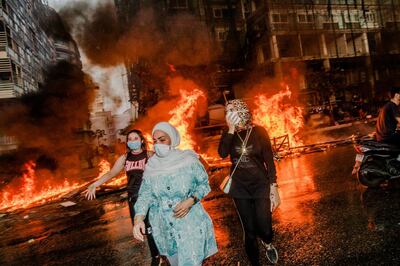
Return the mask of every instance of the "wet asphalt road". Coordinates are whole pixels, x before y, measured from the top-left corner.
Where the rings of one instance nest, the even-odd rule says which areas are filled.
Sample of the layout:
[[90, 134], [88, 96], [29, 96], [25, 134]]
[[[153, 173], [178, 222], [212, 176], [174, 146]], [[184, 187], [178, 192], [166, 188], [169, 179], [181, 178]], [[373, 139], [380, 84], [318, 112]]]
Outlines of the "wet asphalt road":
[[[351, 174], [354, 158], [354, 153], [351, 145], [326, 151], [283, 160], [277, 164], [282, 205], [273, 215], [275, 235], [274, 243], [279, 253], [279, 265], [400, 265], [400, 186], [394, 183], [377, 190], [365, 190]], [[0, 265], [149, 265], [150, 257], [147, 246], [134, 240], [131, 236], [131, 224], [126, 201], [121, 197], [121, 193], [114, 193], [90, 202], [73, 198], [79, 204], [67, 208], [60, 206], [57, 202], [43, 206], [8, 214], [0, 218]], [[204, 265], [243, 265], [248, 265], [242, 244], [242, 230], [231, 200], [216, 189], [202, 202], [213, 220], [219, 248], [219, 253], [205, 261]], [[226, 168], [210, 177], [210, 183], [214, 189], [226, 172]]]

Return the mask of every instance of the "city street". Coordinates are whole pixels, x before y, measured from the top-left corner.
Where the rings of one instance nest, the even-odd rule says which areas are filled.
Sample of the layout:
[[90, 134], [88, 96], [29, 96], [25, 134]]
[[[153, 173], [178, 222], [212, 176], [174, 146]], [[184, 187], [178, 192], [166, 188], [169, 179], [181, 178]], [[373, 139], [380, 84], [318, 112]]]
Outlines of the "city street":
[[[190, 214], [179, 222], [164, 214], [167, 224], [160, 224], [152, 217], [154, 227], [168, 233], [169, 252], [195, 256], [200, 249], [199, 261], [216, 246], [203, 236], [212, 236], [211, 223], [191, 205], [200, 194], [206, 177], [192, 179], [192, 173], [202, 172], [191, 164], [190, 150], [196, 151], [209, 176], [211, 192], [200, 200], [213, 222], [219, 252], [204, 260], [203, 265], [250, 266], [244, 247], [242, 226], [232, 199], [218, 188], [229, 173], [231, 162], [247, 171], [237, 173], [231, 194], [238, 198], [259, 197], [263, 203], [263, 185], [275, 187], [274, 180], [264, 181], [263, 173], [270, 176], [274, 158], [281, 203], [271, 216], [274, 233], [273, 243], [279, 254], [278, 265], [400, 265], [400, 166], [398, 150], [400, 121], [400, 1], [323, 1], [229, 0], [207, 1], [192, 0], [160, 1], [105, 0], [3, 0], [0, 5], [0, 265], [124, 266], [153, 264], [147, 241], [141, 243], [133, 237], [127, 189], [132, 200], [140, 188], [143, 173], [154, 178], [148, 188], [160, 204], [151, 210], [168, 213], [173, 208], [177, 216]], [[352, 173], [353, 169], [365, 184], [374, 187], [374, 182], [392, 179], [378, 188], [366, 189]], [[245, 214], [250, 203], [237, 201], [244, 221], [252, 218]], [[269, 265], [265, 248], [259, 241], [261, 265]], [[191, 241], [189, 245], [175, 244], [174, 238]], [[174, 266], [191, 266], [182, 259], [176, 263], [170, 258]]]
[[[285, 159], [277, 163], [278, 175], [282, 203], [279, 209], [273, 214], [275, 235], [274, 241], [279, 253], [279, 265], [396, 265], [400, 259], [400, 245], [399, 241], [400, 229], [400, 188], [395, 182], [377, 190], [365, 190], [351, 174], [355, 153], [350, 145], [326, 151]], [[57, 202], [0, 216], [0, 265], [149, 265], [150, 257], [147, 245], [134, 240], [131, 234], [131, 224], [126, 201], [123, 197], [123, 191], [99, 196], [95, 201], [86, 201], [80, 196], [69, 199], [78, 204], [70, 207], [63, 207]], [[210, 179], [213, 190], [203, 202], [214, 222], [219, 250], [217, 254], [207, 260], [203, 265], [244, 265], [248, 265], [241, 240], [242, 230], [231, 200], [215, 188], [228, 169], [224, 169], [211, 174]], [[263, 262], [268, 265], [264, 257]]]

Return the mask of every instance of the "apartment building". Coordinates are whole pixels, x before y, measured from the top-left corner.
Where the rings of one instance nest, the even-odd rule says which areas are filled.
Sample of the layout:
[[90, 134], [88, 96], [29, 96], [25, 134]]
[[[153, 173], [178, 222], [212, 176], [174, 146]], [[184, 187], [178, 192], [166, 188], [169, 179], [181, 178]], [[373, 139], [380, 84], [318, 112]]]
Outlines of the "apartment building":
[[[220, 55], [215, 61], [209, 63], [216, 65], [218, 70], [211, 75], [215, 86], [222, 89], [232, 86], [232, 81], [236, 71], [231, 71], [234, 69], [241, 71], [240, 67], [243, 63], [243, 55], [241, 48], [245, 40], [245, 24], [243, 6], [241, 1], [225, 0], [212, 0], [208, 1], [194, 0], [182, 0], [146, 1], [114, 0], [121, 25], [130, 26], [133, 19], [139, 10], [143, 8], [150, 7], [163, 19], [182, 14], [189, 14], [197, 19], [199, 23], [205, 26], [208, 31], [208, 41], [213, 43], [213, 50], [220, 51]], [[125, 62], [127, 73], [128, 87], [131, 103], [139, 108], [139, 114], [143, 114], [149, 106], [156, 103], [158, 99], [162, 94], [159, 89], [153, 86], [148, 82], [149, 76], [149, 66], [148, 62], [139, 59], [132, 62]], [[174, 68], [179, 69], [181, 65], [170, 62], [174, 64]], [[175, 23], [183, 23], [181, 20]]]
[[[3, 109], [13, 105], [13, 100], [26, 93], [37, 91], [44, 82], [46, 72], [46, 68], [62, 60], [66, 60], [81, 67], [79, 52], [75, 43], [70, 39], [57, 39], [46, 31], [50, 27], [55, 25], [46, 25], [46, 19], [50, 16], [59, 16], [56, 12], [48, 6], [46, 0], [0, 0], [0, 103]], [[8, 151], [17, 149], [18, 146], [15, 137], [9, 136], [4, 136], [0, 131], [0, 154]]]
[[[363, 94], [363, 98], [374, 98], [389, 87], [399, 82], [400, 63], [400, 5], [399, 1], [385, 0], [317, 0], [313, 1], [279, 0], [253, 0], [244, 2], [246, 8], [247, 34], [251, 48], [252, 56], [250, 60], [256, 68], [261, 69], [267, 76], [282, 77], [287, 76], [293, 67], [297, 67], [301, 76], [299, 84], [300, 89], [316, 90], [325, 98], [334, 90], [338, 90], [338, 94], [351, 90], [358, 94]], [[336, 81], [330, 86], [322, 86], [321, 78], [329, 82]]]
[[0, 13], [0, 99], [14, 98], [24, 93], [37, 90], [44, 79], [43, 68], [56, 61], [56, 52], [52, 41], [40, 27], [38, 20], [33, 16], [33, 12], [44, 13], [46, 9], [41, 1], [37, 0], [1, 0]]

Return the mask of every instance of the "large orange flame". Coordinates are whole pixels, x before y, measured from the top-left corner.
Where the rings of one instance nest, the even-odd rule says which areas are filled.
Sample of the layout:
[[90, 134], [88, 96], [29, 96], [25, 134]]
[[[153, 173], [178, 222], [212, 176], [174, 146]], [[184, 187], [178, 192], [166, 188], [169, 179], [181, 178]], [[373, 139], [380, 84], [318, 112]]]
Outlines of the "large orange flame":
[[182, 89], [180, 91], [181, 96], [179, 101], [174, 109], [168, 113], [172, 116], [169, 121], [172, 125], [176, 127], [180, 134], [181, 138], [181, 143], [179, 147], [181, 149], [195, 149], [195, 143], [191, 136], [190, 127], [195, 125], [191, 122], [195, 120], [195, 114], [198, 104], [200, 98], [205, 97], [204, 92], [197, 88], [189, 91]]
[[[175, 105], [176, 107], [169, 111], [170, 118], [168, 121], [171, 125], [175, 126], [180, 134], [181, 140], [179, 147], [181, 149], [189, 149], [196, 150], [196, 144], [192, 137], [191, 129], [194, 128], [196, 111], [197, 111], [200, 99], [205, 99], [206, 97], [204, 92], [198, 88], [190, 88], [186, 89], [179, 89], [180, 95], [179, 99]], [[152, 136], [149, 134], [145, 134], [145, 137], [148, 143], [152, 143]], [[150, 144], [150, 150], [152, 147]]]
[[[60, 179], [55, 178], [50, 172], [37, 172], [35, 163], [31, 161], [23, 165], [23, 175], [14, 179], [12, 183], [3, 188], [0, 197], [0, 210], [4, 210], [11, 211], [17, 209], [30, 207], [61, 198], [73, 191], [84, 187], [93, 181], [87, 182], [82, 181], [73, 183], [69, 182], [65, 179], [60, 182]], [[99, 174], [94, 180], [98, 179], [110, 170], [110, 163], [103, 159], [98, 164]], [[126, 184], [126, 175], [123, 173], [105, 184], [112, 186], [120, 186]]]
[[[24, 172], [21, 177], [14, 179], [14, 181], [1, 190], [4, 190], [0, 195], [0, 209], [14, 210], [18, 208], [23, 208], [44, 203], [44, 202], [60, 198], [67, 194], [73, 190], [80, 187], [77, 183], [71, 183], [64, 179], [63, 183], [56, 179], [49, 173], [42, 173], [39, 177], [36, 172], [36, 164], [30, 160], [28, 163], [24, 164]], [[39, 179], [43, 182], [38, 182]]]
[[[64, 179], [60, 183], [60, 180], [53, 177], [50, 172], [37, 174], [36, 167], [34, 162], [29, 162], [24, 165], [24, 174], [2, 189], [0, 196], [0, 209], [13, 210], [19, 208], [29, 207], [62, 197], [73, 190], [86, 186], [90, 182], [71, 183]], [[253, 113], [254, 122], [266, 128], [272, 138], [288, 135], [292, 146], [302, 145], [301, 141], [295, 137], [303, 126], [302, 110], [300, 107], [291, 105], [286, 103], [286, 99], [291, 97], [291, 91], [287, 88], [268, 98], [265, 94], [256, 95], [255, 102], [256, 107]], [[197, 149], [191, 130], [194, 126], [196, 115], [200, 102], [206, 98], [205, 93], [199, 88], [195, 86], [189, 86], [184, 88], [179, 88], [180, 96], [174, 108], [169, 113], [170, 117], [169, 122], [176, 127], [181, 136], [181, 143], [179, 148], [184, 149]], [[96, 179], [98, 179], [111, 169], [110, 163], [105, 160], [100, 160], [99, 167], [100, 172]], [[126, 183], [127, 177], [123, 173], [106, 184], [108, 185], [120, 186]], [[151, 139], [151, 135], [146, 135], [146, 138]]]
[[291, 96], [291, 92], [288, 86], [286, 89], [279, 92], [271, 97], [268, 97], [264, 94], [260, 94], [255, 97], [255, 105], [256, 107], [253, 112], [254, 123], [258, 124], [266, 128], [269, 134], [271, 139], [281, 137], [285, 135], [289, 135], [290, 146], [300, 146], [304, 143], [296, 136], [304, 125], [302, 113], [302, 108], [298, 106], [293, 106], [292, 104], [288, 104], [287, 101]]

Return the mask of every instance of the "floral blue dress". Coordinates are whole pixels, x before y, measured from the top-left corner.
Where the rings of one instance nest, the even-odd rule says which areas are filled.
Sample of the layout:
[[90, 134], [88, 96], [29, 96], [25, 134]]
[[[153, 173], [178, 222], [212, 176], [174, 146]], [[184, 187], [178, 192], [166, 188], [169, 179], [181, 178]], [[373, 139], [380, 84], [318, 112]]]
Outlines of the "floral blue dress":
[[203, 260], [217, 252], [217, 248], [212, 221], [200, 202], [196, 203], [185, 217], [181, 218], [174, 218], [173, 210], [178, 203], [186, 199], [191, 195], [201, 199], [210, 192], [210, 187], [208, 181], [208, 176], [203, 166], [198, 159], [189, 158], [182, 166], [166, 173], [148, 174], [145, 170], [143, 182], [139, 191], [139, 196], [135, 206], [136, 215], [145, 215], [149, 209], [149, 220], [152, 227], [152, 233], [158, 248], [161, 255], [171, 256], [178, 255], [179, 265], [186, 266], [201, 265]]

